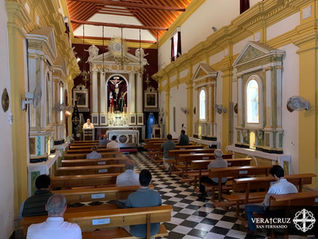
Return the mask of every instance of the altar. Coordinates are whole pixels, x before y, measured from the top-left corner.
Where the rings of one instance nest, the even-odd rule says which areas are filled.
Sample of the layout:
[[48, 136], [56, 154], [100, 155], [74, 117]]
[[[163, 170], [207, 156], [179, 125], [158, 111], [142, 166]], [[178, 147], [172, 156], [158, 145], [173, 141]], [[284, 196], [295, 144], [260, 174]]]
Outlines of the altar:
[[147, 63], [143, 49], [136, 49], [135, 54], [131, 54], [127, 52], [126, 42], [119, 39], [113, 39], [110, 44], [108, 52], [99, 55], [99, 49], [94, 44], [88, 48], [89, 56], [88, 61], [90, 65], [91, 78], [90, 97], [90, 106], [91, 120], [95, 127], [103, 128], [112, 127], [120, 127], [124, 130], [128, 130], [133, 126], [135, 127], [144, 125], [143, 102], [143, 75], [144, 67]]
[[117, 138], [117, 142], [119, 142], [120, 146], [120, 148], [137, 148], [139, 144], [139, 132], [138, 130], [120, 129], [111, 129], [106, 132], [106, 136], [109, 140], [110, 139], [115, 135]]

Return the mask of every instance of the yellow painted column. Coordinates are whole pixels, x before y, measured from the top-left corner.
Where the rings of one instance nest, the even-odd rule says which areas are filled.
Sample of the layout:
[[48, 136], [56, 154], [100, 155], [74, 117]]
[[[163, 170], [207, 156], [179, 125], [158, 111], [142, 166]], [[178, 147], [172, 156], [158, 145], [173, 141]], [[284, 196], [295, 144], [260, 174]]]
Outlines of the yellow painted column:
[[27, 137], [28, 139], [27, 130], [27, 112], [21, 110], [21, 100], [27, 90], [27, 86], [25, 84], [25, 80], [27, 75], [26, 68], [25, 32], [23, 26], [29, 22], [29, 16], [22, 4], [14, 1], [6, 1], [6, 6], [8, 18], [8, 29], [9, 51], [10, 73], [10, 95], [11, 107], [13, 116], [12, 133], [13, 166], [14, 170], [14, 201], [15, 217], [18, 218], [20, 204], [27, 198], [27, 165], [28, 155], [27, 144], [28, 146]]
[[166, 116], [165, 118], [166, 124], [166, 135], [170, 133], [170, 89], [169, 85], [166, 89], [166, 114], [165, 112]]
[[232, 99], [232, 69], [231, 64], [227, 64], [227, 67], [224, 69], [222, 69], [223, 74], [222, 75], [222, 106], [226, 108], [226, 112], [222, 114], [222, 150], [225, 151], [225, 147], [230, 144], [230, 114], [229, 110], [230, 110], [229, 106]]
[[192, 137], [193, 135], [193, 85], [191, 80], [189, 81], [188, 81], [186, 85], [187, 93], [187, 108], [189, 111], [189, 113], [187, 115], [187, 135]]
[[[318, 151], [317, 153], [318, 143], [318, 113], [317, 108], [318, 104], [317, 100], [318, 96], [318, 79], [317, 81], [318, 76], [317, 72], [318, 64], [318, 57], [317, 42], [313, 40], [306, 42], [302, 43], [297, 53], [299, 54], [300, 69], [299, 70], [300, 74], [299, 77], [299, 95], [309, 101], [311, 105], [311, 109], [307, 111], [299, 111], [299, 173], [317, 173], [317, 159]], [[318, 184], [318, 179], [314, 177], [314, 186], [317, 190]]]

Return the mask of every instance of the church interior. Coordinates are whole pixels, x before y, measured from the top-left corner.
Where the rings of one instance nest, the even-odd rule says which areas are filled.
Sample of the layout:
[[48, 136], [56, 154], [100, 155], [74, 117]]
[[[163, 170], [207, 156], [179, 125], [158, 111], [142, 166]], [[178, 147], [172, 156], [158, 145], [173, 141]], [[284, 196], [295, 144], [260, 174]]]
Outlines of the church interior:
[[[65, 220], [80, 225], [83, 238], [136, 238], [122, 228], [145, 223], [147, 229], [145, 238], [150, 239], [152, 224], [160, 223], [160, 230], [153, 238], [188, 239], [211, 238], [277, 238], [295, 235], [304, 238], [316, 235], [318, 224], [313, 221], [304, 224], [305, 230], [299, 227], [296, 216], [288, 231], [262, 228], [252, 231], [246, 225], [247, 215], [244, 207], [251, 203], [262, 203], [273, 183], [272, 166], [279, 165], [283, 169], [284, 177], [297, 188], [297, 194], [271, 195], [270, 200], [271, 205], [315, 208], [318, 204], [318, 9], [317, 0], [44, 0], [0, 0], [0, 72], [3, 77], [0, 81], [1, 106], [0, 111], [1, 128], [0, 161], [0, 239], [25, 238], [28, 226], [45, 221], [46, 217], [22, 217], [21, 210], [27, 198], [36, 192], [36, 180], [42, 173], [50, 176], [52, 194], [63, 194], [67, 202]], [[128, 161], [133, 163], [135, 171], [141, 174], [145, 168], [152, 174], [151, 188], [160, 194], [162, 204], [156, 207], [119, 209], [108, 201], [127, 199], [138, 187], [116, 187], [116, 177], [125, 171]], [[228, 167], [216, 169], [209, 166], [218, 159], [217, 150], [221, 150]], [[85, 159], [95, 146], [102, 159]], [[101, 141], [117, 143], [119, 149], [110, 148]], [[184, 145], [180, 143], [183, 136], [181, 130], [185, 133], [188, 142]], [[217, 179], [214, 184], [205, 184], [204, 177], [210, 180]], [[200, 191], [203, 183], [207, 191], [206, 197]], [[165, 141], [175, 145], [166, 151]], [[312, 215], [318, 219], [317, 207]]]

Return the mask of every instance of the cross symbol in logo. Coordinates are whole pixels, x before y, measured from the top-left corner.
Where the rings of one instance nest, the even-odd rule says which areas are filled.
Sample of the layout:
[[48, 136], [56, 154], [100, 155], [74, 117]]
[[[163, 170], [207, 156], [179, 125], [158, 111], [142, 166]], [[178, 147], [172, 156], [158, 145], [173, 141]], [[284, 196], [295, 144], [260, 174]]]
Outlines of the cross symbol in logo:
[[301, 209], [303, 210], [297, 212], [294, 217], [293, 221], [297, 229], [305, 233], [307, 231], [312, 229], [314, 224], [316, 221], [315, 217], [314, 217], [312, 212], [305, 209]]

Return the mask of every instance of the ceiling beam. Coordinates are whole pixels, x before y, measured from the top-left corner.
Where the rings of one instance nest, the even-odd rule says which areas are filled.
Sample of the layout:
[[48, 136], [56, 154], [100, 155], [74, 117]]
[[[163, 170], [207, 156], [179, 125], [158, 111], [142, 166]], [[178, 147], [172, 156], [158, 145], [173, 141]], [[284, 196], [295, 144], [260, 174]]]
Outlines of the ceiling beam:
[[88, 25], [103, 26], [110, 27], [127, 28], [137, 29], [150, 30], [166, 31], [169, 29], [167, 28], [155, 26], [144, 26], [125, 24], [121, 24], [109, 23], [101, 22], [83, 21], [79, 20], [71, 19], [71, 22], [77, 24], [79, 24], [84, 25], [82, 24]]
[[70, 0], [68, 1], [84, 2], [89, 3], [102, 4], [116, 6], [120, 6], [130, 8], [134, 8], [141, 9], [139, 8], [152, 9], [160, 10], [173, 11], [179, 11], [183, 12], [187, 9], [184, 8], [172, 7], [156, 5], [151, 4], [151, 5], [141, 3], [123, 2], [107, 0]]

